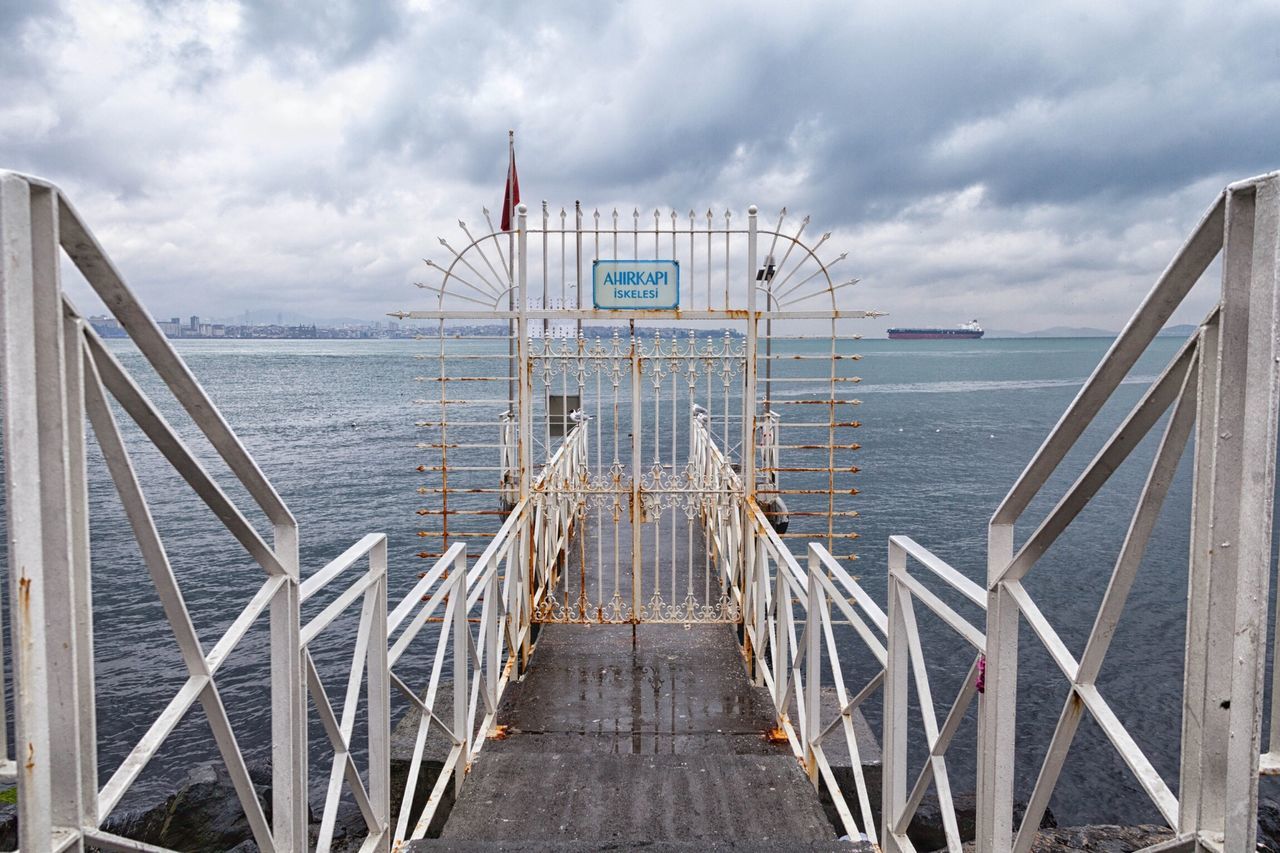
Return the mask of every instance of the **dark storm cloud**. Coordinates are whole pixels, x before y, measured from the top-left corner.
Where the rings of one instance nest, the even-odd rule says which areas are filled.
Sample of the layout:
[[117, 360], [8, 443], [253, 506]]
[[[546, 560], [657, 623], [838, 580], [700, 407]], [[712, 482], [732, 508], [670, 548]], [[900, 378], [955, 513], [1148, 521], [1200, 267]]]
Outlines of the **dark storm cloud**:
[[[1256, 35], [1280, 26], [1280, 10], [1269, 7], [1173, 12], [1164, 3], [1068, 12], [986, 6], [904, 8], [898, 15], [842, 5], [796, 12], [791, 22], [725, 9], [681, 18], [655, 36], [637, 13], [613, 5], [594, 15], [563, 14], [525, 4], [486, 14], [447, 6], [435, 16], [396, 97], [350, 140], [353, 160], [372, 153], [407, 152], [414, 160], [443, 160], [467, 179], [481, 181], [501, 170], [502, 151], [491, 141], [518, 118], [524, 152], [547, 182], [608, 194], [662, 181], [700, 188], [737, 155], [756, 173], [782, 161], [803, 159], [810, 173], [809, 200], [823, 215], [851, 222], [880, 217], [918, 198], [982, 183], [994, 203], [1020, 205], [1163, 193], [1211, 175], [1265, 169], [1280, 116], [1280, 72], [1274, 45]], [[503, 66], [528, 86], [523, 96], [480, 88]], [[507, 111], [476, 110], [477, 99], [507, 96]], [[557, 96], [581, 98], [559, 109], [542, 109]]]
[[[0, 59], [0, 159], [5, 163], [72, 182], [100, 199], [131, 244], [176, 246], [138, 261], [146, 284], [175, 277], [201, 283], [212, 313], [240, 311], [266, 290], [283, 303], [330, 302], [332, 313], [372, 313], [399, 300], [436, 231], [483, 205], [498, 206], [506, 168], [506, 130], [516, 128], [523, 190], [534, 207], [582, 199], [588, 207], [672, 205], [682, 211], [752, 203], [814, 214], [815, 228], [837, 231], [868, 283], [879, 281], [904, 309], [986, 294], [996, 314], [1004, 306], [1052, 307], [1060, 295], [1097, 289], [1116, 297], [1061, 305], [1080, 325], [1113, 325], [1130, 292], [1159, 270], [1189, 224], [1223, 182], [1280, 166], [1280, 9], [1271, 3], [803, 3], [782, 13], [761, 3], [271, 2], [16, 4], [0, 25], [19, 35], [28, 57], [20, 70]], [[212, 261], [189, 263], [183, 240], [222, 241]], [[999, 326], [1019, 326], [1008, 308]]]

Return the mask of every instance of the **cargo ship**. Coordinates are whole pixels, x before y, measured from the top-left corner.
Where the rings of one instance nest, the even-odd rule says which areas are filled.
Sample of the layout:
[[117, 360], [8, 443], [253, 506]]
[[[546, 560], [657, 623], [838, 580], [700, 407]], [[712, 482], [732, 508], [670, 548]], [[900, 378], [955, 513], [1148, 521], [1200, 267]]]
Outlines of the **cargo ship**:
[[953, 339], [970, 340], [983, 338], [984, 332], [976, 319], [953, 328], [890, 328], [887, 332], [889, 340]]

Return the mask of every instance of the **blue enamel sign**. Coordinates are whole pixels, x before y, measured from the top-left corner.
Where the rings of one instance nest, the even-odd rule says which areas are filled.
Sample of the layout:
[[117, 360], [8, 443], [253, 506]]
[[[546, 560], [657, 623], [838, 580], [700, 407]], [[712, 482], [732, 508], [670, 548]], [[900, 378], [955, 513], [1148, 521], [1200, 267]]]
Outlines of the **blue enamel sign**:
[[596, 260], [593, 264], [593, 301], [596, 309], [615, 310], [673, 310], [679, 307], [679, 265], [677, 260]]

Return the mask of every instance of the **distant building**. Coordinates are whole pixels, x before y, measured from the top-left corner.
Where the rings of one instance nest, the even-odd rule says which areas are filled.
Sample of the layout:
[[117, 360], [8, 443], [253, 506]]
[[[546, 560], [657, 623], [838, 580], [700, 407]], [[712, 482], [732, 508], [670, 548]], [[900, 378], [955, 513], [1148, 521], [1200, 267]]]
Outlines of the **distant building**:
[[126, 333], [114, 317], [102, 316], [92, 316], [88, 318], [91, 326], [99, 336], [104, 338], [119, 337], [125, 337]]

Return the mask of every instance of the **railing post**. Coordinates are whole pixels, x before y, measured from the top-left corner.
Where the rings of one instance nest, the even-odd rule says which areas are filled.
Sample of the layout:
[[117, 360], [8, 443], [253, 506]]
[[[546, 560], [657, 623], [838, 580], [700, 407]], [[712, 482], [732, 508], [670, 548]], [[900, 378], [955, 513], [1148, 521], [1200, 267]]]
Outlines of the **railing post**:
[[805, 719], [804, 724], [805, 760], [810, 779], [816, 788], [818, 784], [819, 771], [813, 743], [821, 731], [821, 673], [823, 628], [827, 619], [827, 600], [817, 576], [822, 567], [811, 542], [808, 548], [805, 668], [804, 692], [805, 698]]
[[[82, 370], [78, 325], [64, 317], [60, 273], [59, 197], [54, 189], [30, 186], [31, 244], [36, 384], [34, 390], [40, 425], [40, 445], [43, 563], [40, 570], [45, 587], [45, 636], [56, 639], [46, 647], [51, 775], [50, 817], [53, 827], [78, 827], [90, 822], [96, 826], [97, 769], [93, 717], [85, 721], [81, 708], [93, 706], [92, 671], [91, 602], [89, 592], [87, 501], [84, 490], [83, 397], [79, 380]], [[88, 744], [91, 751], [87, 768], [84, 748]], [[79, 461], [74, 472], [71, 464], [73, 455]]]
[[979, 759], [976, 810], [976, 847], [994, 853], [1006, 853], [1011, 849], [1013, 828], [1013, 786], [1016, 740], [1017, 681], [1019, 612], [1012, 597], [997, 579], [1013, 558], [1013, 525], [991, 523], [988, 532], [988, 574], [990, 586], [987, 597], [986, 630], [986, 663], [984, 693], [979, 699], [978, 718]]
[[380, 822], [382, 840], [376, 849], [386, 851], [390, 849], [391, 834], [390, 733], [390, 678], [388, 668], [387, 627], [387, 576], [388, 564], [387, 541], [384, 535], [369, 553], [370, 567], [378, 576], [374, 592], [376, 599], [373, 625], [369, 635], [367, 657], [368, 722], [369, 744], [368, 770], [370, 803]]
[[69, 479], [69, 519], [72, 547], [71, 560], [72, 582], [72, 636], [75, 648], [77, 712], [79, 716], [80, 826], [95, 826], [99, 824], [96, 721], [89, 516], [87, 484], [83, 357], [82, 320], [64, 316], [64, 358], [66, 385], [68, 469]]
[[906, 804], [908, 647], [902, 611], [904, 593], [897, 580], [906, 569], [906, 553], [890, 539], [888, 557], [888, 620], [887, 652], [884, 687], [882, 797], [880, 838], [886, 853], [900, 853], [894, 827]]
[[467, 568], [466, 547], [459, 552], [449, 578], [452, 588], [448, 598], [452, 621], [453, 695], [453, 730], [461, 748], [461, 754], [454, 770], [454, 782], [455, 796], [459, 794], [467, 771], [471, 749], [471, 733], [468, 726], [470, 687], [468, 651], [470, 631], [467, 619]]
[[527, 502], [522, 505], [518, 544], [520, 549], [519, 570], [522, 581], [522, 588], [520, 592], [520, 621], [518, 627], [521, 636], [520, 659], [520, 671], [523, 673], [531, 657], [532, 645], [532, 626], [534, 610], [534, 599], [538, 582], [533, 561], [535, 557], [535, 529], [530, 525], [539, 513], [531, 510], [531, 504]]
[[499, 671], [501, 628], [503, 610], [498, 581], [498, 573], [495, 567], [486, 585], [483, 610], [488, 612], [483, 627], [484, 632], [485, 652], [483, 659], [486, 680], [485, 689], [490, 706], [496, 709], [498, 698], [497, 690]]
[[1215, 316], [1201, 328], [1197, 366], [1199, 383], [1194, 445], [1189, 566], [1181, 746], [1179, 777], [1179, 833], [1195, 832], [1199, 823], [1201, 794], [1205, 780], [1200, 771], [1205, 679], [1207, 660], [1209, 581], [1209, 548], [1199, 546], [1211, 536], [1209, 528], [1213, 477], [1213, 454], [1218, 395], [1217, 388], [1219, 357], [1219, 317]]
[[1204, 336], [1205, 342], [1216, 339], [1217, 349], [1204, 362], [1217, 365], [1210, 395], [1202, 389], [1200, 414], [1212, 420], [1199, 426], [1196, 459], [1188, 616], [1188, 655], [1184, 702], [1184, 740], [1181, 775], [1188, 792], [1179, 817], [1180, 829], [1223, 834], [1225, 850], [1246, 850], [1255, 847], [1257, 797], [1273, 508], [1278, 394], [1277, 381], [1277, 253], [1280, 248], [1280, 179], [1272, 178], [1227, 188], [1221, 307], [1218, 328]]
[[[789, 684], [792, 665], [789, 620], [792, 610], [790, 590], [785, 574], [785, 569], [780, 559], [774, 567], [773, 630], [771, 641], [773, 656], [774, 703], [781, 713], [788, 703]], [[762, 536], [758, 538], [763, 548], [766, 539]]]
[[765, 645], [769, 639], [766, 635], [767, 621], [768, 583], [769, 583], [767, 554], [763, 538], [757, 536], [753, 525], [749, 524], [744, 527], [747, 534], [745, 538], [750, 545], [748, 549], [754, 588], [752, 604], [756, 645], [751, 655], [754, 667], [753, 680], [756, 686], [762, 686], [764, 682], [761, 666], [761, 657], [765, 651]]
[[300, 641], [299, 541], [296, 522], [275, 524], [274, 549], [277, 557], [288, 573], [288, 578], [273, 596], [270, 607], [272, 732], [272, 834], [278, 848], [282, 850], [300, 849], [306, 845], [308, 836], [307, 735], [307, 705], [304, 654]]
[[[16, 176], [0, 174], [0, 358], [3, 371], [0, 381], [4, 388], [4, 452], [7, 469], [6, 496], [8, 537], [16, 751], [16, 772], [20, 847], [25, 850], [52, 850], [52, 776], [54, 763], [50, 711], [52, 705], [51, 664], [46, 636], [47, 567], [65, 559], [58, 548], [45, 535], [65, 509], [43, 483], [47, 471], [63, 472], [59, 460], [45, 458], [50, 448], [41, 436], [50, 414], [51, 394], [62, 405], [61, 377], [56, 377], [52, 388], [41, 380], [55, 343], [42, 334], [42, 304], [36, 293], [39, 276], [34, 269], [32, 191], [27, 182]], [[36, 393], [14, 393], [12, 389], [36, 389]]]

